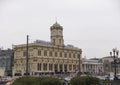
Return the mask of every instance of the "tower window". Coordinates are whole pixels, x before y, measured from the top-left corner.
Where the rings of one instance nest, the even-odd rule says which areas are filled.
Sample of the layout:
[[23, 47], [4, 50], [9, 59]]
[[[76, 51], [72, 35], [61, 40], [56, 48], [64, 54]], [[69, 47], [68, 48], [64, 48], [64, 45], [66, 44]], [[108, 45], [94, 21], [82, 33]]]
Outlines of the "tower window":
[[55, 44], [55, 39], [53, 39], [53, 43]]
[[61, 39], [59, 39], [59, 43], [61, 44]]

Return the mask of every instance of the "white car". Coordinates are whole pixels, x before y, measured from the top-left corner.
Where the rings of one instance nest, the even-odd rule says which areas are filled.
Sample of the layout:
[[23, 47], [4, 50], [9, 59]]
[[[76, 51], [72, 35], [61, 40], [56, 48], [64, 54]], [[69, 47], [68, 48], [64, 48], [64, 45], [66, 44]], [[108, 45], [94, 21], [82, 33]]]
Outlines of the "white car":
[[110, 76], [109, 79], [110, 80], [114, 80], [114, 76]]
[[117, 78], [120, 79], [120, 74], [117, 74]]
[[64, 80], [69, 81], [73, 78], [71, 77], [65, 77]]
[[106, 80], [106, 77], [104, 76], [95, 76], [101, 80]]

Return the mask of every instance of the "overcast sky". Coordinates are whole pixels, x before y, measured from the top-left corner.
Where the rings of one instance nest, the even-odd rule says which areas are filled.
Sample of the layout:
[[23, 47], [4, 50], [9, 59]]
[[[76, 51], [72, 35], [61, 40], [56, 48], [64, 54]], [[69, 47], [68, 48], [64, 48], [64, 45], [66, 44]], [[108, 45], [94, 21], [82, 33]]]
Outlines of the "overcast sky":
[[12, 44], [16, 44], [14, 45], [26, 43], [26, 35], [28, 34], [30, 37], [30, 42], [32, 42], [36, 40], [37, 39], [48, 41], [50, 41], [50, 26], [54, 24], [57, 17], [57, 21], [64, 29], [63, 34], [64, 32], [64, 38], [65, 44], [71, 44], [77, 47], [82, 48], [83, 52], [83, 57], [85, 56], [88, 58], [96, 57], [98, 58], [102, 57], [107, 56], [109, 55], [109, 51], [111, 51], [114, 47], [120, 50], [120, 0], [0, 0], [0, 47], [3, 47], [4, 49], [13, 47], [12, 46]]

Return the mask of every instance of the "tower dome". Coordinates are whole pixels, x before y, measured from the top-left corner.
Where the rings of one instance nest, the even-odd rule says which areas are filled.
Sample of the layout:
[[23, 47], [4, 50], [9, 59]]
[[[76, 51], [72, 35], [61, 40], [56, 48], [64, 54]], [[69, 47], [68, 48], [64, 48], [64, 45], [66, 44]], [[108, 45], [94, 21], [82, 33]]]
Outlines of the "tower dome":
[[58, 24], [57, 20], [50, 28], [51, 30], [55, 29], [59, 29], [63, 30], [63, 27], [59, 24]]
[[60, 24], [57, 23], [57, 20], [53, 25], [53, 27], [61, 27]]

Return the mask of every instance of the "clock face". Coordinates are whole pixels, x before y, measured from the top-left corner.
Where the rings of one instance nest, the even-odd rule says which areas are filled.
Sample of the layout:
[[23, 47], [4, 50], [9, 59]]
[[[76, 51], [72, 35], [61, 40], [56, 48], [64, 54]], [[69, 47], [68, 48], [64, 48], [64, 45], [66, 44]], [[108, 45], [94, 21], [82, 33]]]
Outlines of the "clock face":
[[56, 30], [53, 30], [51, 35], [54, 35], [52, 36], [57, 35], [62, 35], [62, 31], [58, 30], [60, 31]]

